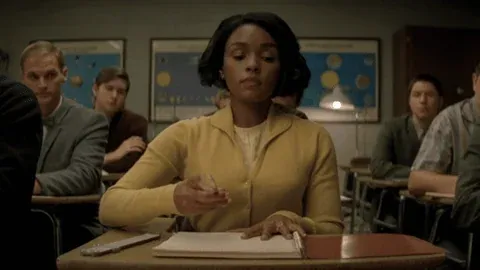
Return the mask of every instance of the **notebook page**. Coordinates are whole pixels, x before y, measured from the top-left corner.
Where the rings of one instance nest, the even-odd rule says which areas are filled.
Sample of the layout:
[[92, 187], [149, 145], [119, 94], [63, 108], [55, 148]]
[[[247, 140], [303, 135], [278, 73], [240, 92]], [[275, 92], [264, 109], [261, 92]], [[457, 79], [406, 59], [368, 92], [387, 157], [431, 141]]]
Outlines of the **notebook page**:
[[170, 238], [153, 249], [158, 251], [183, 252], [188, 252], [227, 253], [235, 253], [239, 254], [244, 253], [262, 253], [266, 254], [271, 253], [284, 253], [289, 254], [297, 252], [294, 241], [285, 239], [283, 236], [274, 236], [269, 240], [263, 241], [258, 237], [247, 239], [241, 239], [241, 233], [207, 233], [185, 232], [179, 232], [170, 237]]

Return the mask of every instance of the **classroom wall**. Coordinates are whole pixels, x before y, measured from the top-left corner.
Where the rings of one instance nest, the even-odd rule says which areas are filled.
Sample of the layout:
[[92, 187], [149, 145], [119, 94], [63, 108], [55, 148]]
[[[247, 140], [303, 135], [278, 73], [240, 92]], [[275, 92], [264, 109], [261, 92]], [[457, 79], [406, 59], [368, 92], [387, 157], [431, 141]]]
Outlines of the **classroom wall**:
[[[341, 0], [333, 1], [291, 1], [287, 0], [267, 1], [257, 1], [265, 3], [255, 5], [256, 1], [187, 1], [183, 0], [171, 1], [162, 0], [152, 1], [143, 0], [129, 1], [124, 0], [108, 1], [75, 0], [63, 1], [54, 0], [42, 1], [24, 0], [4, 5], [0, 11], [0, 24], [2, 28], [0, 47], [8, 51], [12, 56], [10, 74], [19, 79], [19, 55], [27, 43], [33, 39], [103, 38], [108, 37], [127, 37], [127, 50], [126, 67], [131, 76], [132, 82], [131, 92], [127, 101], [127, 108], [148, 117], [149, 69], [149, 38], [154, 37], [210, 37], [221, 19], [232, 14], [256, 10], [275, 12], [285, 19], [299, 37], [381, 37], [381, 110], [382, 122], [392, 118], [392, 78], [393, 74], [392, 51], [392, 33], [406, 24], [417, 25], [429, 25], [451, 27], [480, 27], [480, 18], [476, 18], [473, 10], [458, 10], [446, 5], [424, 4], [441, 1], [417, 1], [424, 3], [419, 5], [400, 3], [410, 1], [382, 1], [378, 0], [350, 1]], [[355, 124], [325, 124], [335, 143], [339, 163], [346, 164], [355, 153]], [[361, 150], [370, 155], [380, 124], [361, 125], [359, 131]], [[156, 126], [157, 132], [165, 126]]]

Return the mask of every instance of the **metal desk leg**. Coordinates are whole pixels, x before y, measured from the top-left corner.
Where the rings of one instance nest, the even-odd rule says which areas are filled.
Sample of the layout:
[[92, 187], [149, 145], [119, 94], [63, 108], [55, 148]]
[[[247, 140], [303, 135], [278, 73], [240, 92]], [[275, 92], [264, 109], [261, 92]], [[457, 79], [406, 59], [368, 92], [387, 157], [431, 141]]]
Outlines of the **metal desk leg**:
[[56, 255], [58, 258], [61, 254], [62, 249], [60, 221], [53, 215], [52, 215], [46, 211], [39, 209], [31, 209], [31, 211], [37, 213], [45, 215], [50, 221], [52, 225], [53, 235], [54, 240], [53, 242], [54, 248]]
[[425, 204], [424, 207], [425, 211], [424, 226], [424, 240], [428, 241], [430, 238], [430, 224], [429, 224], [431, 208], [429, 204]]
[[473, 233], [469, 233], [468, 238], [468, 244], [467, 257], [466, 266], [466, 270], [471, 270], [472, 268], [472, 261], [473, 251], [472, 253], [473, 247], [473, 241], [474, 235]]
[[366, 198], [368, 190], [368, 186], [367, 185], [363, 185], [363, 187], [360, 187], [359, 186], [359, 191], [360, 189], [361, 188], [360, 201], [359, 200], [360, 207], [360, 211], [359, 215], [361, 223], [360, 226], [360, 230], [358, 230], [362, 233], [365, 232], [365, 226], [366, 226], [368, 222], [366, 222], [365, 217], [365, 208]]
[[353, 174], [352, 185], [352, 195], [351, 214], [350, 233], [353, 234], [355, 233], [355, 223], [356, 215], [357, 199], [357, 195], [358, 193], [357, 188], [358, 190], [357, 184], [357, 180], [358, 174], [356, 173]]
[[406, 204], [406, 197], [402, 195], [400, 195], [399, 202], [398, 218], [397, 223], [398, 233], [402, 234], [404, 231], [404, 219]]

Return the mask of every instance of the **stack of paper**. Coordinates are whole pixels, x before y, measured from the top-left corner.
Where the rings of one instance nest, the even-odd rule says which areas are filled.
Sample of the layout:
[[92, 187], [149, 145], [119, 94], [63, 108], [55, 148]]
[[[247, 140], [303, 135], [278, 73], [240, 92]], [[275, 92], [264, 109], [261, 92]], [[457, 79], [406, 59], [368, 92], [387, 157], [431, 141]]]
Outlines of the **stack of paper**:
[[301, 258], [301, 254], [295, 244], [294, 240], [288, 240], [281, 236], [275, 236], [268, 240], [262, 240], [258, 237], [247, 239], [241, 239], [241, 233], [207, 233], [185, 232], [180, 232], [173, 235], [167, 240], [153, 248], [153, 255], [159, 257], [190, 257], [213, 258], [257, 259], [292, 258]]

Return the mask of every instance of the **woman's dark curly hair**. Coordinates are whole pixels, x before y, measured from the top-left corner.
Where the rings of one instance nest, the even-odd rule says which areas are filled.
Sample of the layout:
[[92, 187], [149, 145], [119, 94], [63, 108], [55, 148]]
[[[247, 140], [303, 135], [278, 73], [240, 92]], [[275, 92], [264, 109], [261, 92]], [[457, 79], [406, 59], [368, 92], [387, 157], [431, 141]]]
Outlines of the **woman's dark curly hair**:
[[207, 47], [199, 60], [198, 71], [202, 85], [211, 87], [213, 85], [219, 88], [228, 90], [226, 83], [220, 76], [220, 70], [222, 69], [226, 43], [233, 32], [239, 27], [246, 24], [253, 24], [265, 30], [276, 42], [279, 55], [280, 67], [280, 79], [272, 95], [272, 98], [276, 96], [289, 96], [294, 95], [303, 96], [304, 90], [308, 87], [311, 75], [305, 59], [300, 52], [300, 47], [295, 35], [286, 22], [275, 14], [267, 12], [251, 12], [245, 14], [232, 16], [223, 20], [218, 27], [212, 37]]

